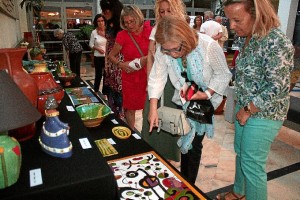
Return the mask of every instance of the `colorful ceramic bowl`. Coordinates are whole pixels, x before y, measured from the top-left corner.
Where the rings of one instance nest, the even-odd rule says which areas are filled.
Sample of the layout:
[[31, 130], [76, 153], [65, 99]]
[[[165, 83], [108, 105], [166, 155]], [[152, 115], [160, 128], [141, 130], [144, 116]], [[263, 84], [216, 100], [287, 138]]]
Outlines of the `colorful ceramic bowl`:
[[62, 83], [64, 86], [69, 86], [71, 85], [71, 81], [76, 77], [76, 74], [74, 73], [70, 73], [72, 74], [63, 74], [65, 75], [61, 74], [58, 74], [59, 79]]
[[76, 108], [77, 113], [78, 113], [81, 118], [83, 122], [86, 127], [95, 127], [100, 125], [101, 123], [105, 118], [107, 116], [111, 113], [111, 109], [107, 106], [100, 103], [91, 103], [87, 104], [84, 104], [77, 107]]
[[112, 133], [118, 138], [121, 139], [125, 139], [129, 138], [131, 134], [131, 130], [128, 128], [124, 126], [117, 126], [112, 129]]

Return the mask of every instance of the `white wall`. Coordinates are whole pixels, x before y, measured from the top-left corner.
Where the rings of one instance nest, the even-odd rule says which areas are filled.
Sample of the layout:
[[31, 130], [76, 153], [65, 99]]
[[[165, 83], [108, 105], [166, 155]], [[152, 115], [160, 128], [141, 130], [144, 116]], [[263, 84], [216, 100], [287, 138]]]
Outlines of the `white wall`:
[[25, 9], [21, 9], [19, 5], [21, 1], [22, 0], [18, 0], [16, 6], [17, 4], [18, 10], [18, 19], [15, 19], [5, 14], [0, 11], [0, 42], [0, 48], [12, 48], [16, 46], [23, 38], [23, 32], [27, 32], [28, 31], [27, 26], [27, 22], [26, 13]]
[[295, 25], [295, 24], [297, 9], [299, 1], [300, 0], [280, 0], [279, 3], [278, 11], [278, 15], [280, 19], [281, 23], [281, 29], [292, 41]]

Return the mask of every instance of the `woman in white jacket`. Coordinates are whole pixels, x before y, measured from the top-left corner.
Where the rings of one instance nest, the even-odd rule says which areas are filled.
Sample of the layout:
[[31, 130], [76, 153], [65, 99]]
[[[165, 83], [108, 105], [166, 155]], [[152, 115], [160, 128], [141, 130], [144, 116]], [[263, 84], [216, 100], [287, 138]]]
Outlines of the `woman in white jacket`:
[[[173, 16], [166, 16], [158, 23], [155, 38], [158, 45], [154, 59], [154, 63], [150, 72], [148, 83], [148, 93], [150, 100], [150, 111], [148, 117], [151, 132], [153, 127], [158, 127], [158, 120], [157, 103], [162, 94], [169, 75], [171, 81], [175, 89], [174, 95], [172, 101], [185, 110], [188, 101], [183, 98], [186, 94], [186, 86], [190, 83], [186, 82], [186, 77], [191, 81], [195, 82], [198, 86], [202, 88], [204, 92], [198, 91], [188, 100], [201, 100], [210, 99], [215, 109], [220, 104], [231, 77], [231, 73], [228, 69], [224, 54], [218, 43], [208, 36], [203, 34], [199, 34], [189, 26], [184, 19]], [[190, 119], [192, 129], [186, 136], [181, 136], [177, 143], [181, 151], [181, 171], [191, 183], [195, 183], [200, 162], [202, 149], [202, 141], [206, 133], [208, 137], [213, 137], [213, 124], [202, 124]]]

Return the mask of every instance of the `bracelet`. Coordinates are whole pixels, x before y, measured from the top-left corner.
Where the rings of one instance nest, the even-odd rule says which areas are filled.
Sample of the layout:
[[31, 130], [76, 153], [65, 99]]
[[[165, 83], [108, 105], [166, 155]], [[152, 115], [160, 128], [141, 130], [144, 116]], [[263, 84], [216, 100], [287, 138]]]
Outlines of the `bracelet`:
[[212, 97], [212, 96], [208, 90], [206, 90], [204, 91], [207, 96], [208, 96], [207, 100], [211, 99]]

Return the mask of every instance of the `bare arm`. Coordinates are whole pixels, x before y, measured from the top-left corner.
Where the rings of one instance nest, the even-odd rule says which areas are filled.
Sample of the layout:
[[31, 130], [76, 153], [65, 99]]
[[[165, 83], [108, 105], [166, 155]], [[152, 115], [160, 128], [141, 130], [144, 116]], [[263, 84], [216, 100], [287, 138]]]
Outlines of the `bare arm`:
[[150, 41], [148, 49], [147, 64], [147, 77], [149, 77], [150, 71], [151, 71], [154, 60], [155, 46], [155, 41], [151, 40]]
[[[136, 70], [134, 70], [134, 69], [129, 66], [129, 64], [131, 61], [124, 62], [120, 62], [118, 58], [118, 56], [122, 48], [122, 46], [116, 42], [113, 47], [108, 56], [108, 59], [113, 63], [116, 65], [122, 70], [127, 71], [125, 72], [130, 73]], [[140, 57], [140, 62], [141, 66], [145, 66], [147, 62], [147, 56], [142, 56], [144, 57]]]
[[113, 47], [108, 56], [108, 58], [112, 63], [116, 65], [122, 70], [126, 71], [128, 73], [135, 71], [129, 66], [129, 61], [125, 62], [120, 62], [118, 58], [119, 53], [122, 48], [121, 44], [120, 46], [116, 41]]

